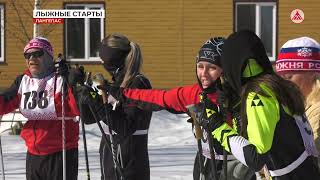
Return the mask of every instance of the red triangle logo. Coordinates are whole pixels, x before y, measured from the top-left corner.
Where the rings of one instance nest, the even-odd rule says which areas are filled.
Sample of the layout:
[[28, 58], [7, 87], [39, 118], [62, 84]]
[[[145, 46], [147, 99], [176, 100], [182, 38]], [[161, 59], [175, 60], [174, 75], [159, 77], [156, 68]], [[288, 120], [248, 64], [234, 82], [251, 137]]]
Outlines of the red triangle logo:
[[303, 19], [297, 10], [296, 13], [292, 19], [293, 20], [302, 20]]

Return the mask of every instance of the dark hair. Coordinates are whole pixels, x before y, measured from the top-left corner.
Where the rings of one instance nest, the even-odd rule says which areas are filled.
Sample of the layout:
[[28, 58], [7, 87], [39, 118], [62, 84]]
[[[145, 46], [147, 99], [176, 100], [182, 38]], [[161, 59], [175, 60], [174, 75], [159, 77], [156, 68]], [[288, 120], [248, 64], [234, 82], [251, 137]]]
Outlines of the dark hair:
[[123, 81], [122, 81], [120, 86], [123, 87], [127, 87], [128, 85], [135, 76], [141, 73], [141, 69], [142, 63], [143, 61], [141, 52], [140, 47], [137, 43], [131, 41], [131, 43], [127, 37], [121, 34], [115, 34], [117, 33], [107, 36], [102, 42], [102, 44], [106, 45], [113, 48], [117, 48], [124, 51], [128, 51], [128, 53], [126, 56], [124, 63], [124, 67], [123, 71], [124, 73]]
[[247, 130], [247, 126], [248, 120], [247, 122], [246, 107], [247, 107], [246, 103], [247, 97], [250, 92], [255, 92], [261, 95], [268, 97], [268, 95], [261, 89], [260, 84], [263, 83], [274, 93], [278, 101], [280, 106], [283, 105], [289, 108], [290, 112], [294, 114], [300, 115], [304, 114], [305, 110], [304, 103], [304, 99], [297, 85], [290, 81], [286, 80], [282, 78], [278, 75], [274, 73], [270, 73], [272, 74], [267, 74], [261, 75], [255, 78], [253, 78], [249, 81], [242, 87], [241, 94], [241, 113], [242, 123], [241, 134], [245, 136], [247, 135], [246, 128]]

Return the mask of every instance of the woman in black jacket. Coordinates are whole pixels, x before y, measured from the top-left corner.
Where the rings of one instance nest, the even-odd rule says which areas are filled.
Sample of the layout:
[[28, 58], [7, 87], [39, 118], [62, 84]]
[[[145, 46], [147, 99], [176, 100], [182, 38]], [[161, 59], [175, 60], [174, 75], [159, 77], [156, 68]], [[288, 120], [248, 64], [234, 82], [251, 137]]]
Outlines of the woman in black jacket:
[[[112, 106], [108, 106], [107, 114], [102, 107], [102, 103], [98, 98], [94, 99], [94, 107], [96, 116], [99, 120], [103, 120], [103, 125], [104, 133], [108, 135], [107, 143], [105, 138], [102, 137], [100, 147], [101, 179], [104, 180], [110, 180], [117, 179], [116, 175], [120, 178], [120, 174], [115, 172], [114, 160], [112, 154], [110, 144], [110, 133], [109, 129], [112, 130], [113, 144], [116, 155], [116, 159], [121, 167], [123, 175], [126, 180], [150, 180], [150, 173], [148, 151], [147, 145], [148, 143], [148, 131], [152, 113], [151, 111], [145, 111], [137, 106], [123, 105], [119, 106], [115, 110], [111, 110]], [[140, 48], [138, 44], [129, 41], [128, 38], [120, 34], [111, 34], [102, 40], [99, 54], [103, 62], [104, 67], [112, 77], [113, 84], [123, 87], [141, 89], [151, 89], [151, 85], [148, 79], [140, 73], [142, 61], [142, 58]], [[83, 104], [81, 115], [83, 120], [88, 124], [92, 122], [93, 116]], [[105, 117], [109, 117], [109, 121], [106, 121]]]

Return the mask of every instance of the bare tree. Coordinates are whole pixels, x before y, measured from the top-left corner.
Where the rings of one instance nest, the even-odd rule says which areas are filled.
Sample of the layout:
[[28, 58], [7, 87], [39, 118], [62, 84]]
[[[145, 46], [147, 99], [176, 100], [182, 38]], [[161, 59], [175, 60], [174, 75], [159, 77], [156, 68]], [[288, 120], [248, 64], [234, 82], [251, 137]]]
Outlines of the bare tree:
[[[18, 47], [23, 46], [31, 39], [33, 34], [28, 31], [30, 24], [32, 24], [33, 17], [34, 1], [35, 0], [23, 0], [25, 1], [17, 0], [9, 0], [8, 3], [8, 7], [9, 9], [5, 11], [12, 11], [16, 14], [15, 20], [10, 19], [10, 21], [8, 21], [5, 17], [4, 20], [6, 26], [2, 26], [6, 33], [17, 39], [17, 45]], [[48, 36], [50, 32], [54, 30], [56, 26], [54, 24], [51, 24], [47, 25], [42, 25], [39, 33], [41, 36]], [[44, 9], [49, 4], [47, 3], [51, 0], [41, 0], [40, 3], [40, 7]]]

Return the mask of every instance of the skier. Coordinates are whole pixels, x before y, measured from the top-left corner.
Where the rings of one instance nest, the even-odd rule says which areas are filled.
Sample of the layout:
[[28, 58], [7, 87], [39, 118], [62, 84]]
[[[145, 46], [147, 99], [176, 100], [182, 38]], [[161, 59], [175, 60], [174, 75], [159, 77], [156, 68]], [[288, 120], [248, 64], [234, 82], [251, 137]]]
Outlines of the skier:
[[[17, 77], [11, 87], [0, 93], [0, 115], [11, 112], [18, 108], [23, 116], [28, 119], [21, 132], [21, 136], [25, 141], [27, 147], [26, 164], [26, 180], [41, 180], [45, 179], [52, 180], [61, 180], [63, 175], [62, 162], [62, 152], [61, 103], [62, 77], [57, 75], [66, 74], [68, 70], [65, 65], [58, 65], [57, 73], [55, 73], [53, 54], [53, 49], [49, 41], [42, 37], [36, 37], [28, 42], [24, 49], [24, 57], [28, 68], [22, 74]], [[72, 86], [67, 86], [67, 95], [65, 99], [65, 114], [67, 121], [65, 122], [66, 130], [66, 178], [69, 180], [76, 180], [78, 173], [78, 149], [79, 131], [78, 122], [75, 121], [75, 116], [79, 115], [75, 99], [72, 93]], [[81, 80], [81, 74], [79, 69], [69, 73], [68, 79], [74, 83]]]
[[[91, 100], [95, 106], [90, 108], [94, 108], [99, 119], [104, 121], [104, 132], [110, 136], [110, 130], [114, 132], [112, 136], [114, 141], [112, 142], [115, 147], [117, 155], [117, 161], [122, 166], [122, 170], [125, 180], [150, 180], [150, 172], [148, 152], [148, 131], [152, 114], [150, 111], [146, 111], [140, 107], [135, 107], [129, 104], [119, 107], [114, 111], [110, 111], [106, 112], [102, 107], [103, 106], [101, 98], [90, 96], [81, 100], [83, 108], [88, 110], [88, 100]], [[141, 74], [142, 56], [140, 48], [138, 44], [129, 40], [126, 36], [119, 34], [111, 34], [102, 40], [99, 55], [103, 62], [103, 65], [106, 70], [112, 77], [113, 83], [114, 85], [128, 88], [150, 89], [151, 85], [149, 81], [145, 76]], [[111, 147], [106, 147], [110, 144], [111, 140], [109, 137], [108, 142], [102, 137], [99, 151], [100, 155], [101, 173], [101, 180], [108, 180], [117, 179], [115, 171]], [[95, 123], [92, 113], [86, 111], [82, 117], [82, 118], [86, 124]], [[88, 96], [89, 92], [93, 93], [90, 89], [83, 87], [79, 92], [84, 97]], [[105, 120], [106, 116], [109, 116], [109, 121]], [[111, 109], [113, 107], [107, 106]]]
[[[306, 114], [309, 122], [313, 131], [315, 143], [318, 151], [320, 151], [320, 106], [319, 102], [320, 98], [319, 92], [320, 86], [319, 79], [320, 81], [319, 71], [320, 73], [320, 68], [318, 64], [320, 61], [320, 47], [319, 43], [315, 40], [311, 38], [307, 37], [300, 37], [288, 41], [281, 47], [280, 53], [276, 62], [276, 69], [277, 73], [285, 79], [289, 80], [293, 82], [298, 86], [304, 97], [306, 101]], [[320, 167], [320, 159], [318, 156], [318, 164]], [[286, 64], [292, 64], [292, 66], [286, 66]]]
[[[220, 58], [224, 41], [220, 36], [216, 38], [211, 38], [205, 42], [199, 51], [196, 61], [196, 73], [198, 82], [192, 85], [174, 88], [170, 90], [139, 90], [135, 89], [121, 88], [107, 84], [101, 88], [108, 92], [112, 97], [118, 100], [123, 104], [129, 104], [139, 106], [146, 110], [158, 111], [159, 110], [167, 110], [173, 113], [187, 113], [192, 117], [196, 117], [201, 123], [201, 118], [203, 115], [207, 116], [207, 112], [203, 108], [203, 104], [202, 97], [207, 97], [216, 105], [218, 96], [217, 91], [219, 84], [219, 78], [222, 72]], [[203, 165], [209, 168], [217, 163], [218, 170], [214, 172], [210, 171], [212, 170], [199, 172], [195, 169], [194, 179], [198, 179], [201, 173], [208, 172], [204, 175], [206, 179], [212, 178], [213, 174], [221, 175], [222, 161], [223, 154], [221, 146], [216, 142], [214, 142], [214, 148], [217, 160], [214, 164]], [[203, 151], [206, 157], [211, 158], [209, 151], [210, 146], [204, 144]], [[236, 178], [242, 179], [244, 177], [233, 177], [240, 175], [238, 174], [234, 175], [233, 172], [227, 175], [229, 179]], [[243, 173], [244, 176], [251, 177], [253, 176], [254, 172]], [[228, 154], [228, 158], [230, 161], [233, 157]], [[207, 141], [206, 135], [205, 133], [203, 140]], [[243, 170], [247, 172], [247, 168], [243, 166]], [[201, 161], [204, 162], [209, 162], [208, 158], [207, 161]], [[198, 148], [202, 149], [202, 146]]]
[[313, 139], [312, 132], [304, 113], [304, 104], [302, 96], [296, 86], [291, 82], [283, 79], [274, 73], [264, 47], [260, 39], [255, 33], [246, 30], [233, 33], [227, 39], [223, 48], [223, 52], [221, 64], [224, 71], [224, 77], [230, 85], [233, 91], [237, 92], [241, 98], [241, 119], [240, 134], [224, 122], [215, 120], [208, 119], [211, 123], [213, 137], [220, 142], [227, 151], [232, 153], [238, 160], [253, 170], [258, 171], [266, 164], [272, 179], [288, 179], [292, 180], [305, 179], [319, 179], [320, 175], [313, 161], [317, 153]]

